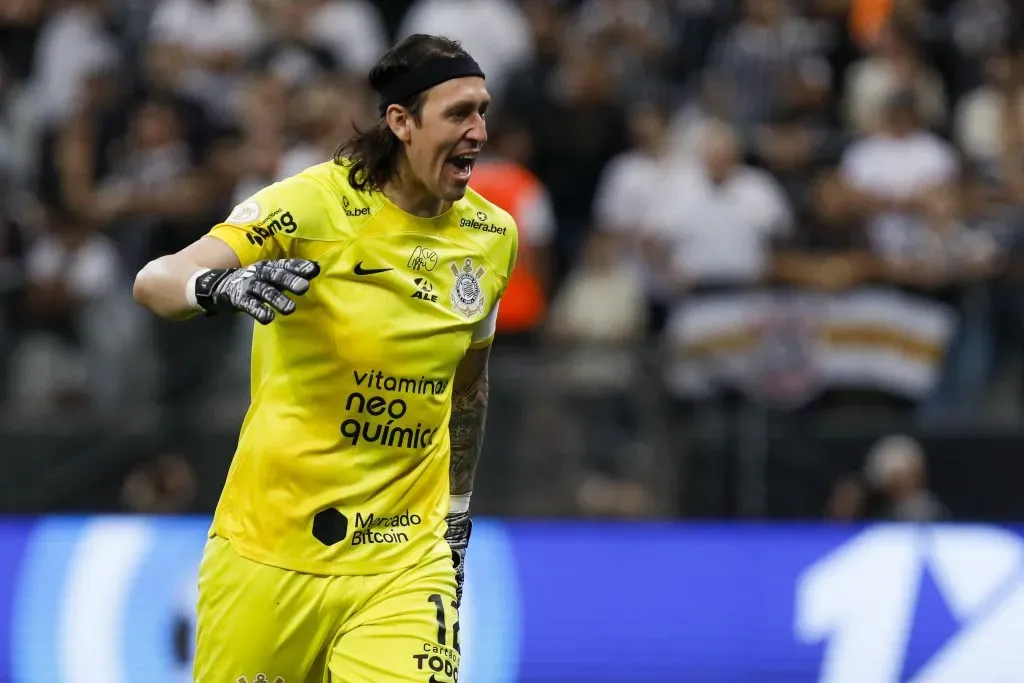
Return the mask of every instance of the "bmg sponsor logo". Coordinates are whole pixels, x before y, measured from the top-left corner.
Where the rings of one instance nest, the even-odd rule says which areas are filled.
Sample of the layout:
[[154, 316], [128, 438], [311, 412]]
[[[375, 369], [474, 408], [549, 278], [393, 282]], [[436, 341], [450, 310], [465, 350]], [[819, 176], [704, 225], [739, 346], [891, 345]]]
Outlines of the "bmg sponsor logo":
[[355, 521], [351, 544], [354, 546], [370, 544], [399, 544], [408, 542], [409, 538], [407, 534], [400, 530], [420, 525], [423, 521], [420, 516], [407, 510], [401, 514], [390, 516], [376, 516], [371, 512], [365, 517], [358, 511], [355, 516]]
[[475, 218], [466, 218], [460, 219], [460, 227], [466, 227], [481, 231], [504, 235], [506, 234], [507, 228], [490, 223], [486, 214], [481, 211], [477, 211]]
[[270, 239], [274, 235], [280, 232], [288, 234], [294, 233], [298, 227], [291, 213], [279, 209], [274, 212], [258, 225], [250, 229], [246, 234], [248, 241], [255, 246], [262, 246], [266, 240]]

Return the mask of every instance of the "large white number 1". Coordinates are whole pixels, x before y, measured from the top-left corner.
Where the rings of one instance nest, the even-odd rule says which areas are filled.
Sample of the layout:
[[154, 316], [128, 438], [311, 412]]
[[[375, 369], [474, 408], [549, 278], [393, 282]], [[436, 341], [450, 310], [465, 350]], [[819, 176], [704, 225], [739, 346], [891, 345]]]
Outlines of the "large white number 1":
[[812, 566], [799, 577], [796, 589], [795, 629], [798, 640], [810, 644], [827, 641], [818, 683], [898, 683], [907, 641], [912, 624], [922, 564], [919, 537], [911, 527], [878, 527], [862, 535]]

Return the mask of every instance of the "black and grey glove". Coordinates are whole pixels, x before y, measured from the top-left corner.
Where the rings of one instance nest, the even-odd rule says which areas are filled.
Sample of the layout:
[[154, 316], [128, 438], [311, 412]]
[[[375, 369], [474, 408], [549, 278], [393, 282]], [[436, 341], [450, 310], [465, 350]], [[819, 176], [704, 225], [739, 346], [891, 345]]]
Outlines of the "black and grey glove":
[[456, 586], [457, 608], [461, 606], [465, 575], [464, 570], [465, 556], [472, 530], [472, 521], [468, 513], [452, 513], [446, 516], [447, 528], [445, 537], [451, 549], [456, 576]]
[[268, 324], [276, 317], [275, 311], [287, 316], [295, 310], [295, 302], [287, 296], [285, 292], [301, 295], [309, 289], [310, 280], [320, 273], [319, 263], [305, 259], [291, 258], [257, 262], [244, 268], [210, 269], [199, 274], [194, 283], [195, 302], [209, 313], [242, 311], [263, 325]]

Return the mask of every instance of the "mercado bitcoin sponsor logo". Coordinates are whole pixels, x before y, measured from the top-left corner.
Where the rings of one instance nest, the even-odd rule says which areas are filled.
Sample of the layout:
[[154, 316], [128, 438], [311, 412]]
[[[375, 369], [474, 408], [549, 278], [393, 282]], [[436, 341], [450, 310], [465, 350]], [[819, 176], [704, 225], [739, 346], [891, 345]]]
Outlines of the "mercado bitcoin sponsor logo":
[[400, 514], [388, 516], [376, 516], [373, 512], [366, 515], [356, 512], [352, 537], [352, 545], [381, 544], [398, 544], [407, 542], [409, 538], [404, 529], [422, 524], [422, 518], [418, 515], [407, 510]]
[[507, 231], [506, 227], [496, 225], [488, 220], [487, 214], [481, 211], [477, 211], [474, 218], [464, 218], [460, 219], [460, 227], [472, 228], [479, 231], [505, 235]]
[[378, 370], [368, 370], [363, 372], [353, 371], [353, 376], [357, 389], [349, 394], [345, 403], [345, 410], [349, 417], [342, 422], [340, 428], [342, 435], [354, 446], [363, 443], [372, 443], [393, 448], [422, 449], [433, 444], [439, 428], [405, 419], [409, 406], [403, 395], [439, 396], [445, 393], [449, 382], [445, 379], [415, 378], [389, 376]]
[[294, 233], [298, 227], [293, 215], [289, 212], [278, 209], [251, 229], [246, 234], [247, 238], [252, 245], [259, 246], [263, 245], [265, 241], [280, 232], [288, 234]]

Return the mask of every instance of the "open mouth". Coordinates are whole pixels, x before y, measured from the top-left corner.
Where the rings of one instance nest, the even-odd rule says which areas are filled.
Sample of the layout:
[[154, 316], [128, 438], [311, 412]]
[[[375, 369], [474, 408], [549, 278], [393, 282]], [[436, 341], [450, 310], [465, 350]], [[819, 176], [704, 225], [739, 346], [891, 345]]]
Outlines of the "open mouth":
[[464, 180], [468, 180], [471, 175], [473, 167], [476, 161], [476, 156], [473, 154], [466, 154], [462, 155], [453, 155], [446, 160], [446, 164], [457, 179]]

